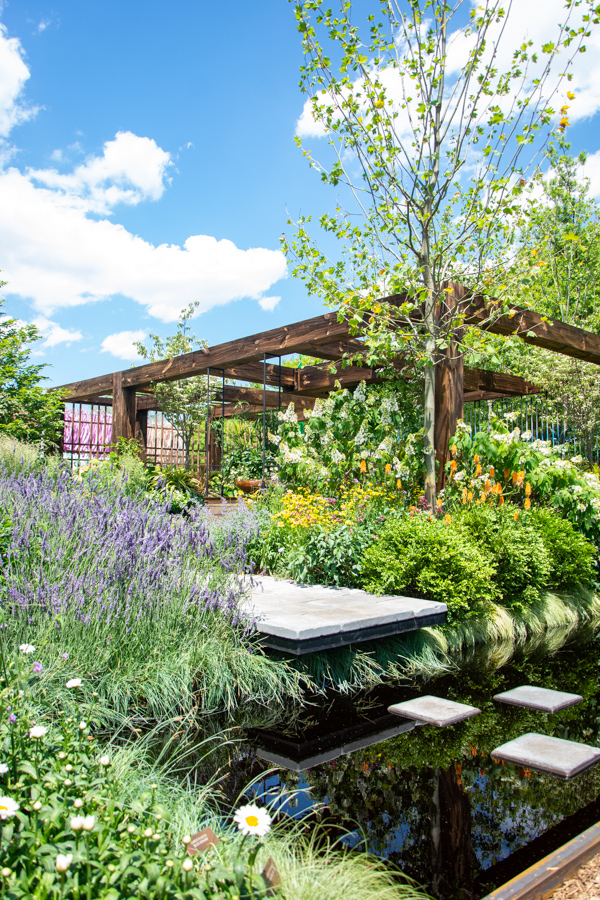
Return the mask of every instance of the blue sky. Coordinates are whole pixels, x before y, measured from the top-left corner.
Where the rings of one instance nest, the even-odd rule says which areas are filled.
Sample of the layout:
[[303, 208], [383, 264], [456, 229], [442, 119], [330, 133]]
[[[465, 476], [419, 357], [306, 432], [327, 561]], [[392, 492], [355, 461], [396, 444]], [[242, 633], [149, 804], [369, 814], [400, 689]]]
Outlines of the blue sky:
[[[175, 4], [133, 0], [12, 0], [2, 5], [0, 43], [0, 263], [9, 313], [38, 324], [44, 335], [35, 359], [50, 363], [50, 383], [57, 384], [129, 366], [131, 334], [171, 333], [180, 308], [196, 298], [202, 306], [193, 328], [212, 344], [320, 313], [323, 307], [287, 274], [278, 239], [286, 226], [286, 212], [319, 214], [336, 200], [305, 163], [293, 140], [305, 100], [298, 87], [301, 48], [291, 4], [283, 0], [221, 4], [185, 1]], [[591, 48], [585, 68], [585, 99], [570, 135], [576, 149], [599, 150], [600, 53]], [[530, 23], [548, 17], [559, 0], [532, 0], [527, 5]], [[600, 194], [600, 154], [592, 158], [589, 171], [596, 192]]]

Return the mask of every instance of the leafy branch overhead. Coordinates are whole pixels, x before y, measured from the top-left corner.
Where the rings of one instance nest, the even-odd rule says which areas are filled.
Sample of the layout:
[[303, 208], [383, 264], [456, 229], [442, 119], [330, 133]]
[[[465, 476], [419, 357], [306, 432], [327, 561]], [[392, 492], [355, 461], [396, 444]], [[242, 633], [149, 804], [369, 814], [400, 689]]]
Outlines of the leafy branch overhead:
[[[313, 0], [294, 5], [304, 54], [300, 87], [308, 96], [297, 142], [323, 181], [339, 192], [334, 212], [321, 215], [324, 251], [311, 233], [311, 217], [301, 217], [283, 244], [296, 276], [366, 334], [373, 356], [407, 353], [424, 371], [426, 491], [431, 500], [435, 492], [433, 429], [435, 379], [432, 370], [444, 352], [457, 353], [456, 332], [464, 323], [464, 306], [453, 301], [451, 282], [458, 281], [481, 294], [493, 283], [500, 301], [488, 314], [499, 315], [508, 299], [498, 276], [515, 255], [516, 228], [528, 179], [537, 171], [550, 136], [563, 134], [569, 123], [571, 67], [574, 54], [585, 51], [585, 40], [600, 16], [596, 7], [568, 1], [562, 23], [556, 23], [554, 39], [537, 48], [519, 32], [517, 5], [489, 0], [480, 4], [385, 0], [361, 22], [359, 11], [343, 1], [336, 12]], [[307, 142], [319, 136], [327, 145], [317, 159]], [[404, 294], [392, 304], [379, 299]], [[333, 237], [342, 245], [337, 254]]]

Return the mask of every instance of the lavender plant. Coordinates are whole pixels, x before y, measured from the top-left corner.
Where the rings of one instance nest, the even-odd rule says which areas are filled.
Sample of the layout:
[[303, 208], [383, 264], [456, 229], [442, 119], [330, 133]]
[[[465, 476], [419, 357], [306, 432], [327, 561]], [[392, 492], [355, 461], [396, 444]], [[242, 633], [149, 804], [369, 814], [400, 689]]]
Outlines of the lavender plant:
[[43, 646], [46, 658], [55, 661], [42, 677], [50, 681], [56, 672], [73, 677], [85, 673], [119, 714], [135, 709], [155, 719], [172, 716], [195, 705], [204, 710], [232, 706], [241, 700], [274, 701], [286, 692], [297, 693], [296, 678], [284, 665], [267, 660], [257, 649], [241, 609], [246, 584], [248, 529], [224, 528], [212, 534], [206, 514], [194, 507], [185, 518], [169, 515], [165, 501], [129, 497], [121, 487], [91, 474], [82, 483], [73, 479], [68, 471], [0, 473], [0, 511], [10, 512], [11, 525], [2, 562], [0, 605], [13, 640]]

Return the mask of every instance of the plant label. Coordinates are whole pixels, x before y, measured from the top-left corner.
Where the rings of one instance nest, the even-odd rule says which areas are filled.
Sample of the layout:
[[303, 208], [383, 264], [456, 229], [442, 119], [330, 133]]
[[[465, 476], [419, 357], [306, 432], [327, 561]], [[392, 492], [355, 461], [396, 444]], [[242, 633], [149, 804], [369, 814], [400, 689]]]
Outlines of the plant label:
[[198, 853], [206, 850], [211, 846], [218, 846], [220, 841], [211, 828], [207, 827], [193, 836], [187, 846], [187, 851], [189, 855], [193, 857]]
[[273, 888], [278, 886], [281, 881], [281, 876], [271, 856], [269, 857], [261, 873], [268, 885]]

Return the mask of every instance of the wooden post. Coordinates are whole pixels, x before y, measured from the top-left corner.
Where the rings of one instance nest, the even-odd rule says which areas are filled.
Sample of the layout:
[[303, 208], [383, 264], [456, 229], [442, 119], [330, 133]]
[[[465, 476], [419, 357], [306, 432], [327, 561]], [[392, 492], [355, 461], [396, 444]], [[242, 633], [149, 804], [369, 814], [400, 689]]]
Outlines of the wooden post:
[[[437, 467], [437, 482], [436, 487], [439, 492], [444, 486], [446, 481], [445, 464], [449, 458], [450, 440], [455, 431], [458, 420], [464, 417], [464, 360], [458, 345], [461, 336], [457, 333], [456, 340], [452, 338], [444, 351], [440, 352], [436, 366], [435, 403], [434, 439]], [[449, 294], [445, 310], [441, 309], [441, 315], [452, 310], [461, 299], [460, 294], [464, 289], [457, 285], [453, 294]]]
[[136, 434], [136, 387], [124, 388], [122, 383], [123, 372], [113, 373], [113, 419], [112, 440], [113, 444], [117, 443], [118, 438], [133, 440]]
[[148, 409], [136, 409], [135, 430], [135, 439], [140, 444], [142, 458], [145, 462], [147, 453], [147, 438], [148, 416]]

